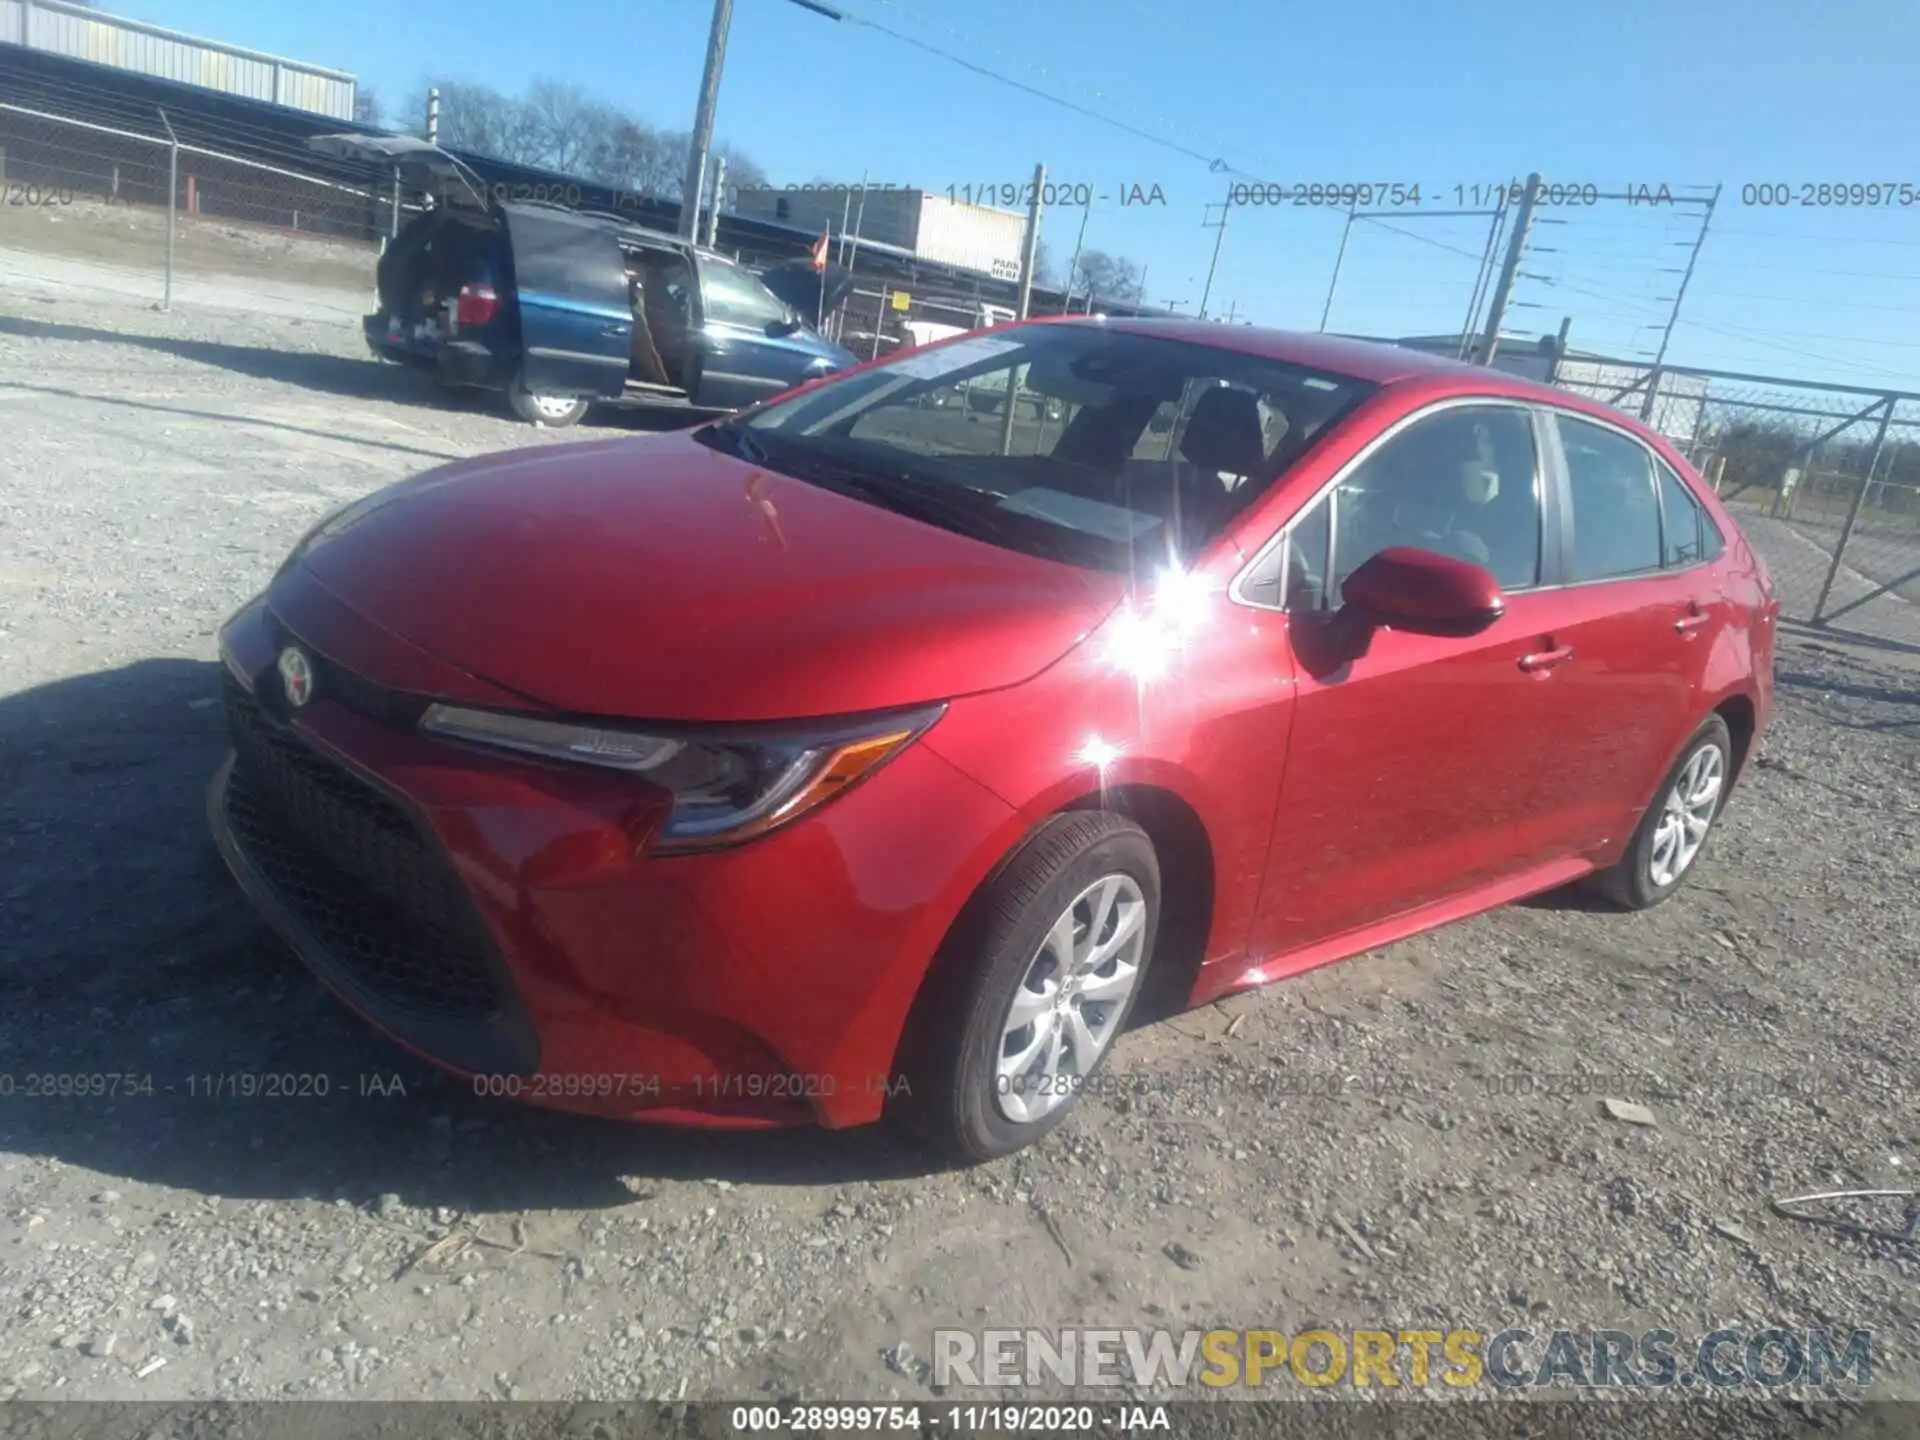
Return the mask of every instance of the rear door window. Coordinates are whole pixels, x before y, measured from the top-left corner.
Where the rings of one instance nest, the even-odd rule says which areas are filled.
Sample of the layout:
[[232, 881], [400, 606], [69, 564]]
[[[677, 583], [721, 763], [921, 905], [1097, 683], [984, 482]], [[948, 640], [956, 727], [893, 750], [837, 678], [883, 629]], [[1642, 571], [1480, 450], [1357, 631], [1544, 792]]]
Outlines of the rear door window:
[[1651, 455], [1639, 442], [1618, 431], [1560, 413], [1555, 418], [1566, 459], [1572, 514], [1573, 549], [1571, 581], [1580, 582], [1623, 577], [1660, 570], [1663, 562], [1660, 505], [1655, 490]]
[[1724, 543], [1716, 525], [1687, 484], [1665, 463], [1656, 461], [1659, 481], [1663, 522], [1663, 560], [1668, 567], [1675, 568], [1716, 559], [1724, 550]]

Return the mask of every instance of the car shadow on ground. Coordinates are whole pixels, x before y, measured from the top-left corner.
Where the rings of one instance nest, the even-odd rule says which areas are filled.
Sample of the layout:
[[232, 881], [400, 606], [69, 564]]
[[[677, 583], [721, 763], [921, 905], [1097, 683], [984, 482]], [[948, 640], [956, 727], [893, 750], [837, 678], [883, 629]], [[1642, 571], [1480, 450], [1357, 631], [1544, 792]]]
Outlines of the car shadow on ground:
[[[364, 358], [137, 333], [0, 315], [0, 334], [36, 339], [117, 344], [150, 350], [262, 380], [289, 384], [347, 399], [376, 400], [456, 411], [492, 412], [506, 418], [504, 398], [488, 391], [440, 385], [428, 369], [383, 361], [371, 355]], [[629, 409], [601, 406], [591, 409], [581, 426], [588, 429], [658, 431], [685, 428], [706, 417], [695, 412], [671, 409]]]
[[697, 1133], [576, 1117], [487, 1098], [393, 1046], [338, 1003], [255, 918], [213, 851], [205, 819], [205, 787], [226, 749], [215, 664], [157, 658], [59, 681], [0, 699], [0, 1148], [121, 1177], [226, 1197], [372, 1200], [391, 1192], [411, 1206], [449, 1206], [471, 1213], [625, 1205], [652, 1180], [702, 1178], [804, 1185], [927, 1174], [941, 1163], [887, 1130]]
[[[1833, 651], [1835, 644], [1900, 654], [1920, 656], [1920, 644], [1851, 630], [1842, 626], [1810, 624], [1783, 617], [1777, 622], [1781, 633], [1801, 641], [1812, 642], [1812, 648]], [[1833, 642], [1822, 646], [1821, 641]]]

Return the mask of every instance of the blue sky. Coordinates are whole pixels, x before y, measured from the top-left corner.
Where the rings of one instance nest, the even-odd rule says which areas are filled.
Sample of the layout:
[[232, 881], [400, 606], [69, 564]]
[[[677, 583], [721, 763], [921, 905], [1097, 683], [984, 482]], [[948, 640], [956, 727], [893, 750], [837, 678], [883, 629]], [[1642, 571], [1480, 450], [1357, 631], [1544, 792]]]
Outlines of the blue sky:
[[[1085, 242], [1145, 264], [1149, 302], [1198, 305], [1216, 233], [1202, 225], [1227, 182], [1181, 148], [1280, 182], [1418, 181], [1428, 209], [1452, 207], [1454, 185], [1499, 183], [1537, 169], [1550, 181], [1603, 188], [1725, 186], [1669, 354], [1675, 362], [1920, 388], [1920, 204], [1873, 210], [1743, 204], [1742, 186], [1877, 181], [1920, 188], [1920, 7], [1883, 0], [1679, 0], [1559, 6], [1510, 0], [1358, 0], [1316, 5], [1246, 0], [844, 0], [847, 12], [1162, 138], [1166, 146], [988, 79], [865, 24], [837, 24], [781, 0], [736, 0], [718, 130], [780, 181], [858, 177], [928, 189], [1024, 181], [1043, 159], [1053, 180], [1096, 187]], [[705, 0], [330, 0], [326, 5], [260, 4], [258, 0], [138, 0], [108, 6], [143, 19], [352, 71], [396, 108], [431, 71], [515, 91], [538, 77], [570, 80], [665, 127], [690, 125], [711, 9]], [[1621, 355], [1652, 351], [1697, 223], [1693, 209], [1608, 204], [1547, 212], [1509, 327], [1550, 332], [1570, 313], [1574, 346]], [[1434, 218], [1355, 226], [1329, 328], [1377, 335], [1456, 330], [1466, 311], [1486, 221]], [[1213, 284], [1213, 305], [1271, 325], [1316, 327], [1343, 224], [1338, 210], [1235, 210]], [[1055, 211], [1042, 229], [1056, 257], [1071, 252], [1081, 214]], [[1119, 206], [1121, 190], [1159, 185], [1166, 204]]]

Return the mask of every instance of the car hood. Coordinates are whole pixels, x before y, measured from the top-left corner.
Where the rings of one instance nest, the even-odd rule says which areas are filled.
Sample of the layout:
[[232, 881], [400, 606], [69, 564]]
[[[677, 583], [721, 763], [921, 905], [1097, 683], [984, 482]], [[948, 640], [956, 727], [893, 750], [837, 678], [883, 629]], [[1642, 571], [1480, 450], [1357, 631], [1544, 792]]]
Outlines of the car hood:
[[916, 704], [1014, 684], [1043, 670], [1086, 634], [1120, 599], [1120, 578], [1002, 549], [779, 474], [709, 448], [685, 433], [528, 449], [456, 463], [386, 489], [335, 514], [301, 545], [297, 565], [362, 618], [472, 675], [560, 711], [641, 719], [744, 722], [845, 714]]

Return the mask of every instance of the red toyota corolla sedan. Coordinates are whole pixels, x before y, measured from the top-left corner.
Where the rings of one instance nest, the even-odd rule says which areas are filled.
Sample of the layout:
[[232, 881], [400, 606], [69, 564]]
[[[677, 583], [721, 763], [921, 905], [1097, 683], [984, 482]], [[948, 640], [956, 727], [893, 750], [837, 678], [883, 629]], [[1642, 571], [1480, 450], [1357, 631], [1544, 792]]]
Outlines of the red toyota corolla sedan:
[[212, 829], [255, 905], [340, 997], [401, 1043], [495, 1093], [598, 1113], [699, 1124], [851, 1126], [896, 1113], [967, 1158], [1015, 1150], [1062, 1120], [1144, 996], [1198, 1005], [1583, 876], [1628, 909], [1663, 901], [1687, 874], [1769, 716], [1776, 607], [1764, 565], [1711, 493], [1668, 443], [1618, 414], [1549, 388], [1387, 347], [1205, 324], [1069, 320], [979, 332], [836, 376], [691, 432], [520, 451], [449, 465], [355, 503], [319, 524], [221, 634], [234, 751], [211, 790]]

